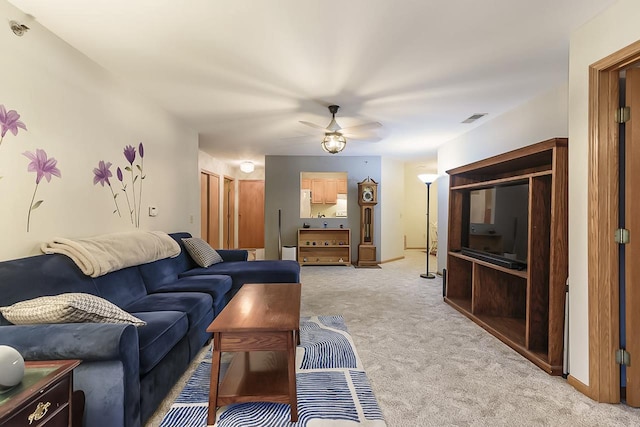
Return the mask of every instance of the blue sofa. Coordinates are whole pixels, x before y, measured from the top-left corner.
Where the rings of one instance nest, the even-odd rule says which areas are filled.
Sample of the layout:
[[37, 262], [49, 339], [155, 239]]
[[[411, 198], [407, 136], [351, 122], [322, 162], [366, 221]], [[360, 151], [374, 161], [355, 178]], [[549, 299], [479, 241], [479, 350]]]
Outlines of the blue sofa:
[[147, 421], [202, 347], [208, 342], [210, 335], [206, 331], [207, 327], [244, 283], [299, 283], [300, 266], [295, 261], [247, 261], [247, 250], [218, 250], [224, 261], [208, 268], [199, 268], [187, 253], [181, 239], [191, 236], [187, 233], [175, 233], [170, 236], [180, 244], [182, 251], [178, 256], [120, 270], [95, 278], [84, 275], [71, 259], [63, 255], [42, 255], [0, 262], [0, 307], [41, 296], [75, 292], [89, 293], [105, 299], [146, 322], [145, 326], [137, 327], [131, 324], [85, 323], [13, 325], [0, 315], [0, 344], [15, 347], [26, 360], [79, 359], [84, 362], [74, 371], [74, 388], [85, 392], [84, 426], [139, 427]]

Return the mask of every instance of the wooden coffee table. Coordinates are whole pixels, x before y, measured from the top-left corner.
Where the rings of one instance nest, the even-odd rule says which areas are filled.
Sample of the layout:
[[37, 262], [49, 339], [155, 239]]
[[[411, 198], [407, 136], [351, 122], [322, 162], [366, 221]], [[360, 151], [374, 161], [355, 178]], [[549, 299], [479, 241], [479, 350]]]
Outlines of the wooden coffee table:
[[[295, 351], [299, 336], [301, 283], [283, 283], [281, 284], [245, 284], [207, 329], [207, 332], [213, 333], [213, 345], [208, 417], [207, 422], [211, 425], [215, 423], [217, 407], [239, 402], [264, 402], [289, 403], [291, 410], [291, 422], [298, 420], [295, 366]], [[223, 380], [219, 386], [221, 352], [236, 352]]]

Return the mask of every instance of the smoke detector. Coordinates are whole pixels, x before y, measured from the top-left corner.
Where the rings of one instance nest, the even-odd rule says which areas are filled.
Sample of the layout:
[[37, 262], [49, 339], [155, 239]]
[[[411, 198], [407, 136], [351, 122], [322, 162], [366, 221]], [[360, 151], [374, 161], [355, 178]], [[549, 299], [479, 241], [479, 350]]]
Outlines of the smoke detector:
[[487, 113], [475, 113], [466, 119], [461, 122], [462, 123], [472, 123], [477, 120], [487, 115]]
[[20, 37], [24, 35], [30, 28], [29, 27], [14, 20], [13, 20], [9, 22], [11, 30], [12, 30], [14, 34]]

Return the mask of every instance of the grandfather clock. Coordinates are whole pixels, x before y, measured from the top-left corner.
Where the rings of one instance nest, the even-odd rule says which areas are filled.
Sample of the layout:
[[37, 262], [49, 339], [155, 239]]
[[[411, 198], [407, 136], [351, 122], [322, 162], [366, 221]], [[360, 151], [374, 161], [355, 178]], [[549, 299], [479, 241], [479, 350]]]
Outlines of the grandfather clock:
[[364, 181], [358, 183], [358, 202], [360, 206], [360, 241], [358, 247], [358, 257], [356, 266], [360, 267], [367, 266], [377, 266], [376, 257], [376, 247], [374, 244], [374, 208], [378, 201], [378, 184], [368, 176]]

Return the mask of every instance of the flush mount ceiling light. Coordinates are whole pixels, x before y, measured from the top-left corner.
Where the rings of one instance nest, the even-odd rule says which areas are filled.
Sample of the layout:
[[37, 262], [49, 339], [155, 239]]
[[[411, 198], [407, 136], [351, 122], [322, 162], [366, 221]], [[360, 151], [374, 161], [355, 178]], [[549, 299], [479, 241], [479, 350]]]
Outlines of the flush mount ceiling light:
[[325, 136], [321, 143], [323, 150], [327, 152], [332, 154], [336, 154], [342, 151], [346, 146], [346, 138], [341, 134], [337, 132], [330, 132], [325, 134]]
[[254, 171], [255, 167], [256, 166], [252, 163], [254, 162], [246, 161], [240, 164], [240, 170], [245, 173], [250, 173]]

